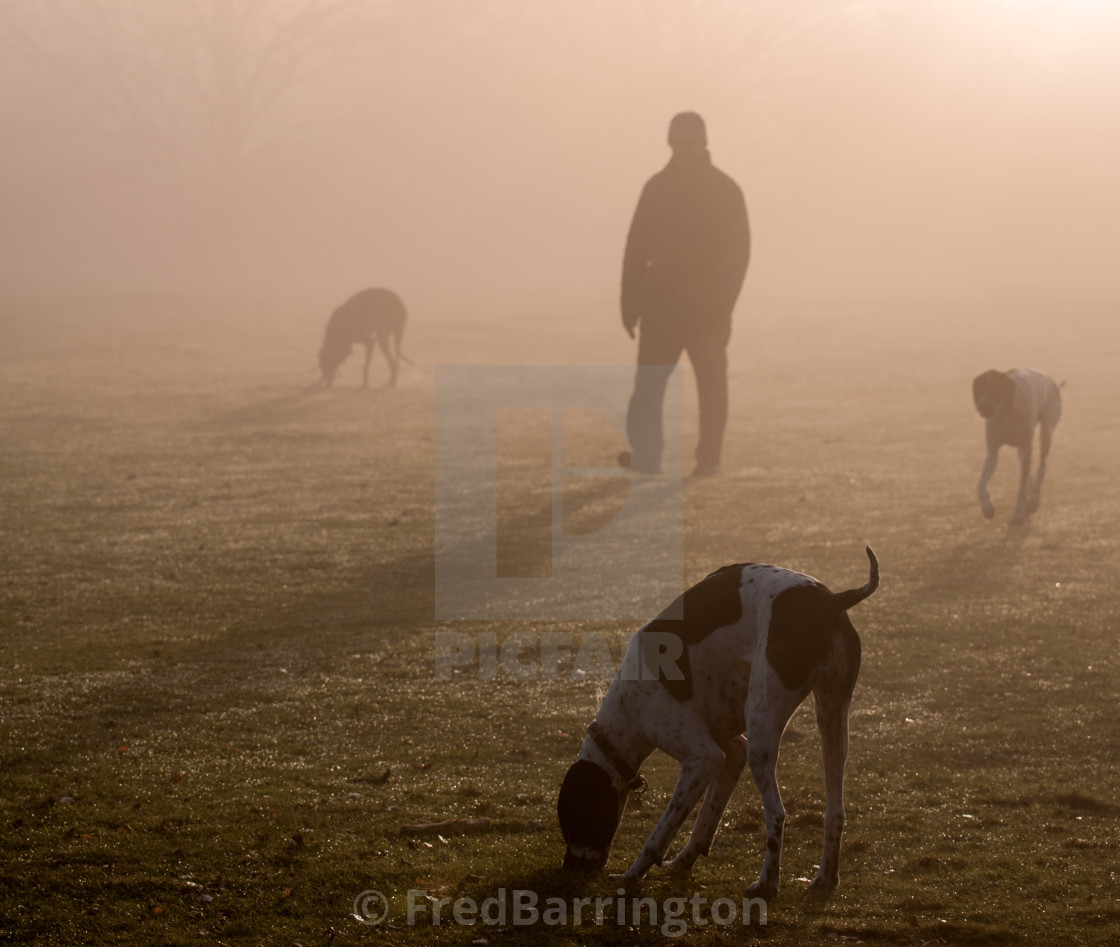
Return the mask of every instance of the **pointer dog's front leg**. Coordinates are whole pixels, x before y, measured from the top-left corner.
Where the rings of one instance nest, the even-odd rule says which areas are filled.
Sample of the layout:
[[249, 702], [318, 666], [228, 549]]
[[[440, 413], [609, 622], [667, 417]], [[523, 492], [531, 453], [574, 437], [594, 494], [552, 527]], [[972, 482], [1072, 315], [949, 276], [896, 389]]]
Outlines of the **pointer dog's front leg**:
[[661, 864], [673, 840], [685, 819], [725, 764], [725, 754], [709, 739], [693, 749], [688, 757], [681, 760], [681, 768], [677, 783], [667, 808], [646, 842], [639, 856], [622, 877], [622, 886], [630, 888], [646, 874], [653, 865]]
[[725, 762], [709, 786], [700, 812], [697, 818], [688, 841], [682, 850], [664, 866], [673, 873], [686, 876], [699, 856], [708, 855], [725, 809], [746, 764], [746, 740], [741, 735], [725, 747]]

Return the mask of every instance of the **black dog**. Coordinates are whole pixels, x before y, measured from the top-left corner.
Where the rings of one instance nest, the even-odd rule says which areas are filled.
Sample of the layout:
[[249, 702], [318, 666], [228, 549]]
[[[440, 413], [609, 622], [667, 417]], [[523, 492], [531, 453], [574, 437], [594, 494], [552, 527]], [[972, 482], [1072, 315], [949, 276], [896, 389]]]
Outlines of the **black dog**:
[[366, 351], [363, 373], [363, 387], [368, 387], [369, 366], [375, 342], [380, 345], [387, 359], [390, 370], [389, 386], [396, 386], [400, 360], [413, 364], [401, 351], [401, 343], [407, 312], [403, 303], [397, 294], [385, 288], [372, 288], [361, 291], [335, 310], [329, 320], [319, 358], [323, 384], [328, 386], [332, 384], [338, 369], [356, 343], [364, 344]]

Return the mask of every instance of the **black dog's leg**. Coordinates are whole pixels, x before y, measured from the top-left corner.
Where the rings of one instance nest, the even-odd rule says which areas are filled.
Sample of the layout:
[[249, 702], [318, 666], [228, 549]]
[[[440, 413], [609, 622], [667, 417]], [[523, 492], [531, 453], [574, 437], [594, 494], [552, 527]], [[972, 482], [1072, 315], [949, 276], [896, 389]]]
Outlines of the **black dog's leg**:
[[395, 387], [397, 380], [399, 365], [399, 357], [395, 356], [391, 343], [390, 333], [387, 329], [379, 328], [377, 332], [377, 340], [386, 358], [390, 372], [390, 379], [386, 386], [391, 387]]
[[366, 352], [363, 369], [363, 388], [368, 388], [369, 384], [369, 370], [374, 344], [372, 337], [365, 339], [361, 342], [365, 346]]

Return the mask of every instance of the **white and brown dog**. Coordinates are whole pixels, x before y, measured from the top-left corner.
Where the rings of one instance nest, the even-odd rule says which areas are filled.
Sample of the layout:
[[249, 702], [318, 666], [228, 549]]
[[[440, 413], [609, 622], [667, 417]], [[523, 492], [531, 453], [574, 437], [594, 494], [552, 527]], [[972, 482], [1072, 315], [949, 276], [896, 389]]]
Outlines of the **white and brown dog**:
[[[1039, 508], [1041, 490], [1054, 429], [1061, 415], [1060, 386], [1047, 376], [1033, 369], [1013, 369], [1007, 372], [990, 370], [976, 377], [973, 382], [973, 399], [978, 412], [986, 421], [986, 457], [977, 487], [981, 509], [987, 518], [993, 518], [995, 510], [986, 486], [996, 469], [999, 449], [1004, 444], [1017, 448], [1020, 462], [1020, 485], [1011, 523], [1020, 524]], [[1039, 432], [1040, 460], [1033, 480], [1030, 474], [1034, 430], [1037, 425]]]
[[770, 899], [777, 891], [785, 814], [775, 776], [779, 743], [790, 717], [810, 692], [814, 694], [823, 751], [826, 794], [823, 855], [813, 887], [830, 891], [838, 884], [840, 843], [844, 824], [843, 779], [848, 747], [848, 711], [860, 664], [861, 642], [845, 612], [878, 588], [878, 561], [869, 546], [870, 578], [864, 587], [836, 594], [810, 576], [768, 565], [744, 564], [723, 567], [684, 593], [667, 609], [635, 633], [574, 764], [568, 770], [558, 798], [558, 817], [566, 844], [564, 868], [597, 871], [605, 866], [629, 793], [645, 789], [638, 767], [656, 747], [679, 761], [680, 774], [668, 806], [621, 882], [629, 887], [665, 858], [672, 840], [703, 793], [704, 800], [687, 843], [666, 868], [686, 875], [701, 854], [708, 855], [723, 812], [746, 764], [762, 796], [766, 827], [766, 855], [760, 875], [747, 894]]

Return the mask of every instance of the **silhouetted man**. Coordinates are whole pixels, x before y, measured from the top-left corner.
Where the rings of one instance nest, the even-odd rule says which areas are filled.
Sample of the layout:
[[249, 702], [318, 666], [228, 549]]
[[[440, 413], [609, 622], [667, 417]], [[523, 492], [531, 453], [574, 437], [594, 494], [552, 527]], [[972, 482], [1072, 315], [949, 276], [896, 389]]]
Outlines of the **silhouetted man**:
[[711, 164], [703, 118], [687, 111], [672, 118], [667, 138], [673, 154], [668, 164], [645, 184], [628, 234], [622, 274], [621, 307], [623, 325], [633, 339], [636, 326], [640, 332], [635, 388], [629, 404], [627, 423], [631, 468], [646, 473], [659, 473], [662, 449], [662, 408], [667, 382], [683, 350], [687, 352], [697, 380], [700, 417], [700, 432], [694, 476], [712, 475], [718, 471], [728, 406], [726, 349], [731, 329], [731, 316], [749, 264], [750, 236], [745, 202], [738, 184]]

